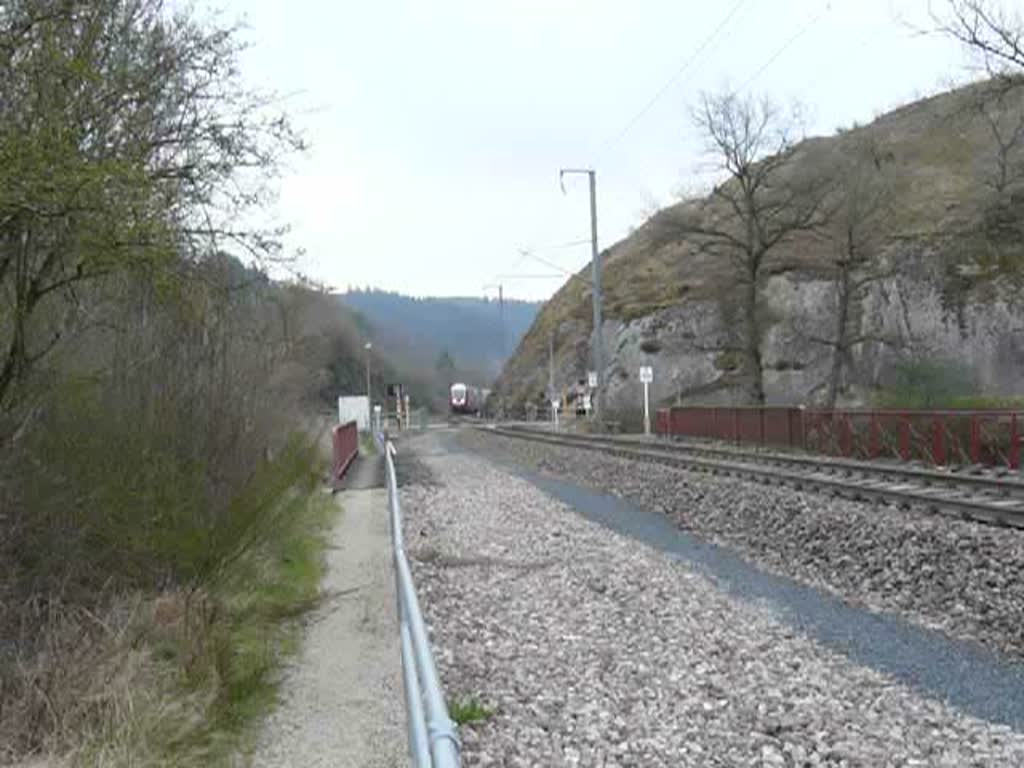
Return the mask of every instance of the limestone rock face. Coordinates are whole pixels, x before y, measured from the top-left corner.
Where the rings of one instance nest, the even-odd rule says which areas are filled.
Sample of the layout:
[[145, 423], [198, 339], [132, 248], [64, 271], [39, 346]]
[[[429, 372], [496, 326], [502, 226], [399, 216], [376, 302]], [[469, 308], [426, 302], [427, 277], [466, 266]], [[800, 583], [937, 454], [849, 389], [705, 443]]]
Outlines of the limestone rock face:
[[[1004, 300], [972, 303], [958, 310], [947, 307], [939, 276], [930, 274], [926, 255], [912, 259], [917, 267], [873, 286], [863, 303], [860, 332], [878, 339], [855, 346], [843, 400], [850, 405], [866, 403], [871, 392], [882, 386], [893, 362], [911, 353], [959, 362], [974, 373], [979, 389], [992, 394], [1019, 395], [1024, 377], [1024, 307], [1010, 305]], [[727, 333], [717, 301], [704, 300], [680, 303], [633, 320], [610, 320], [605, 323], [606, 358], [609, 362], [608, 401], [613, 408], [639, 408], [643, 391], [637, 375], [640, 365], [651, 365], [656, 375], [650, 392], [654, 402], [733, 404], [742, 401], [742, 392], [728, 381], [729, 355], [710, 348]], [[783, 318], [766, 330], [764, 346], [764, 383], [767, 402], [779, 404], [808, 404], [821, 399], [831, 366], [832, 347], [810, 341], [811, 329], [828, 329], [834, 322], [835, 289], [831, 281], [796, 275], [773, 277], [764, 288], [765, 303], [773, 315]]]

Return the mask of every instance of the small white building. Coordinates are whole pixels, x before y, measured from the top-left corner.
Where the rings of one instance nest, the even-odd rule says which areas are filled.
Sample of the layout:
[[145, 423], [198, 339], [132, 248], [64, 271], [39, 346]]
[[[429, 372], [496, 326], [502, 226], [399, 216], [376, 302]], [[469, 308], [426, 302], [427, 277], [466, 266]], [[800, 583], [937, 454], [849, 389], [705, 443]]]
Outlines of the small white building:
[[368, 397], [364, 395], [356, 396], [339, 396], [338, 401], [338, 423], [341, 424], [356, 420], [358, 431], [363, 432], [370, 432], [370, 406]]

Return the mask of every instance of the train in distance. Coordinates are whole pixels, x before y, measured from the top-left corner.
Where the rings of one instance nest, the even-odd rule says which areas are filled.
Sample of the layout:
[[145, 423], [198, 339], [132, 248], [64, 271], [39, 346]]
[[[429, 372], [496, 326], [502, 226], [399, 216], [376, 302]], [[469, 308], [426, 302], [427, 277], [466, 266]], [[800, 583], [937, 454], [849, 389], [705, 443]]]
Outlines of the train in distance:
[[457, 381], [450, 386], [449, 397], [449, 409], [452, 414], [456, 414], [480, 416], [483, 412], [487, 397], [490, 393], [490, 390], [474, 387]]

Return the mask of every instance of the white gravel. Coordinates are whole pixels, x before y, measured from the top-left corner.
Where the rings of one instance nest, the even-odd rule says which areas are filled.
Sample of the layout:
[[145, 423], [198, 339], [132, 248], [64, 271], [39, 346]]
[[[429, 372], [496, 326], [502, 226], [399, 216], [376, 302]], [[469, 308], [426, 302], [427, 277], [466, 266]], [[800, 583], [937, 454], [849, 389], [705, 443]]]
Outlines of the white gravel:
[[488, 721], [462, 728], [466, 766], [1016, 766], [1024, 764], [1024, 737], [1008, 729], [967, 717], [820, 647], [777, 620], [768, 608], [738, 601], [672, 558], [587, 521], [526, 482], [471, 456], [444, 457], [436, 435], [416, 439], [437, 484], [406, 486], [401, 492], [418, 590], [434, 635], [434, 648], [449, 697], [476, 696], [496, 711]]
[[835, 498], [821, 494], [705, 474], [583, 450], [547, 445], [467, 431], [459, 439], [478, 450], [484, 447], [521, 463], [632, 500], [641, 507], [666, 514], [682, 528], [729, 547], [768, 570], [829, 591], [874, 610], [894, 612], [921, 625], [978, 642], [1015, 657], [1024, 656], [1024, 532], [923, 512]]

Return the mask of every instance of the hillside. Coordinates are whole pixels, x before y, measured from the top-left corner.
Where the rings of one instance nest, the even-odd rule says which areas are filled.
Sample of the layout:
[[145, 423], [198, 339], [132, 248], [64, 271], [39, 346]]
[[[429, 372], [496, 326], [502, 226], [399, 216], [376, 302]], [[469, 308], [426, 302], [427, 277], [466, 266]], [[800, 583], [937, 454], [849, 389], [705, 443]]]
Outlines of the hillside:
[[[832, 208], [859, 152], [869, 145], [877, 168], [870, 183], [887, 187], [864, 237], [876, 255], [872, 273], [862, 280], [850, 315], [852, 328], [838, 392], [839, 403], [865, 403], [889, 381], [901, 360], [946, 360], [971, 372], [977, 392], [1015, 394], [1024, 371], [1024, 320], [1010, 266], [1020, 266], [1024, 233], [1024, 140], [1000, 150], [993, 138], [993, 125], [1018, 125], [1024, 106], [1024, 87], [1018, 86], [991, 102], [992, 85], [984, 82], [916, 102], [879, 117], [871, 124], [799, 142], [784, 159], [786, 186], [826, 181], [823, 208]], [[655, 366], [654, 398], [660, 403], [749, 403], [747, 372], [737, 360], [735, 337], [740, 281], [733, 264], [692, 233], [715, 226], [730, 215], [718, 196], [686, 201], [659, 211], [629, 237], [604, 251], [605, 328], [609, 405], [628, 410], [639, 400], [638, 365]], [[787, 238], [772, 251], [756, 285], [765, 400], [771, 403], [815, 403], [824, 398], [836, 347], [828, 335], [835, 323], [841, 243], [833, 223]], [[556, 385], [561, 388], [586, 376], [592, 327], [589, 265], [574, 276], [544, 305], [498, 382], [513, 403], [540, 402], [546, 387], [549, 337], [554, 334]], [[998, 191], [999, 170], [1008, 170]]]
[[[482, 386], [488, 386], [498, 374], [510, 351], [514, 349], [535, 318], [541, 303], [510, 300], [504, 301], [505, 339], [503, 352], [501, 315], [498, 301], [471, 297], [414, 297], [391, 292], [369, 290], [347, 292], [336, 297], [347, 310], [357, 312], [365, 324], [365, 332], [374, 342], [375, 357], [387, 362], [403, 380], [413, 383], [420, 393], [430, 393], [435, 407], [441, 407], [445, 389], [453, 376]], [[451, 362], [449, 367], [440, 364], [446, 353]]]

